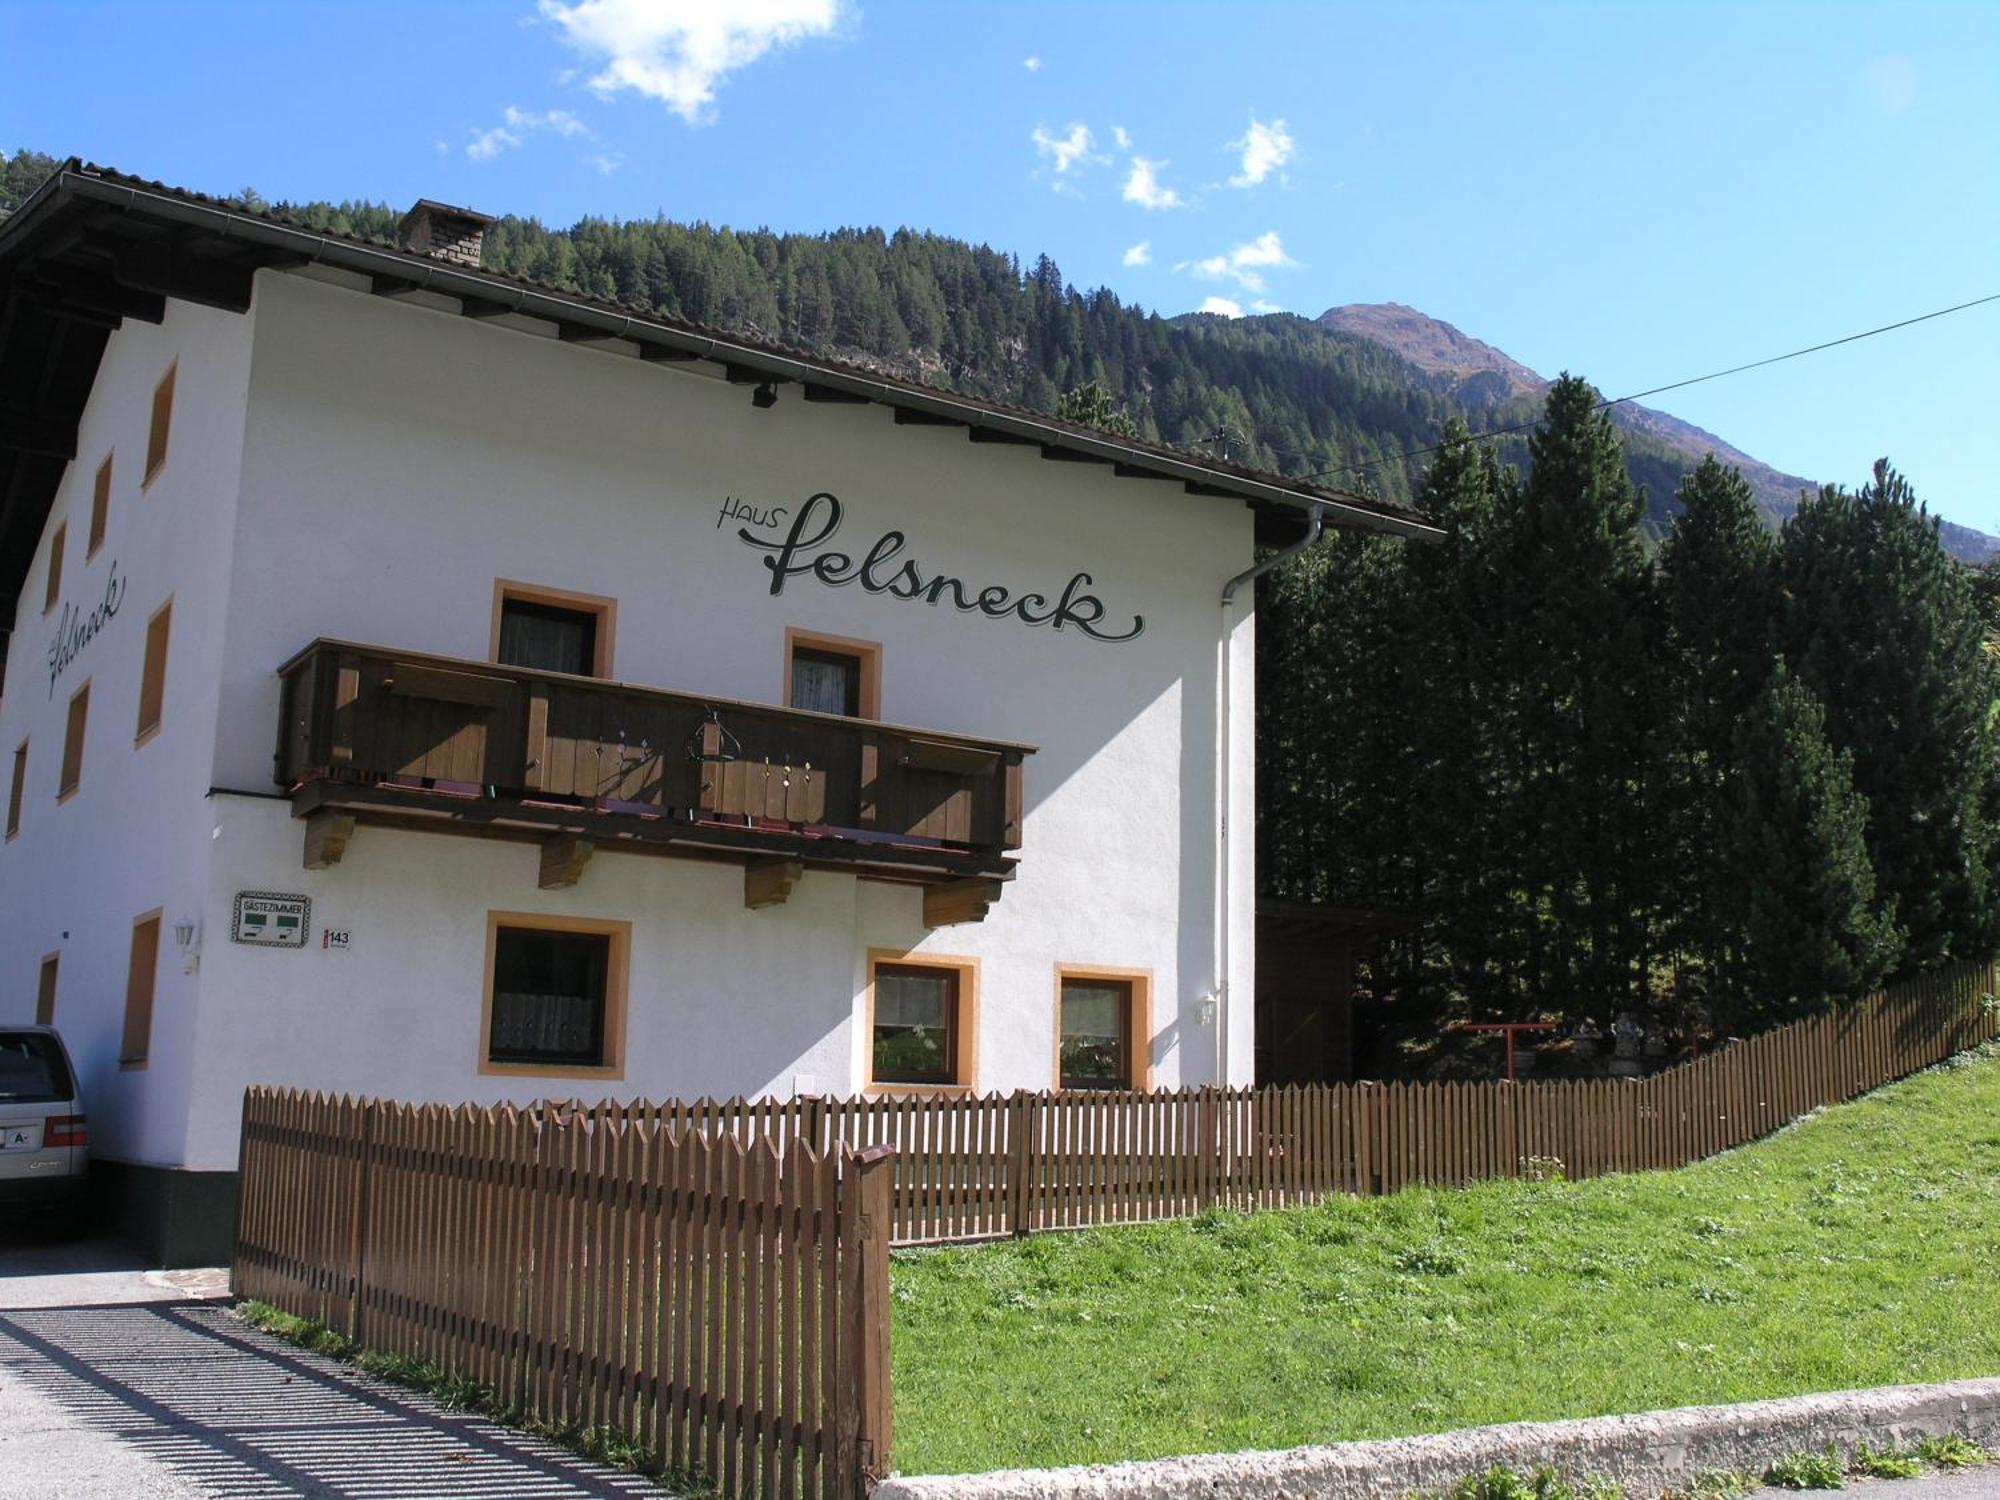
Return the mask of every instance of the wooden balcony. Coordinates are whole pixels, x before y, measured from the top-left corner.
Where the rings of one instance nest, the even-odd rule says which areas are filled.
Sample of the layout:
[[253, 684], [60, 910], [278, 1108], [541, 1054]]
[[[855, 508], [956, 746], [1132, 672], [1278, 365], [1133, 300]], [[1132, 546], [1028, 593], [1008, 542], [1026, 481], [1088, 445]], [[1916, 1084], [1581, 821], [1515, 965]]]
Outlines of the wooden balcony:
[[538, 842], [543, 888], [575, 884], [596, 848], [731, 861], [743, 865], [747, 906], [781, 903], [806, 868], [923, 885], [926, 924], [979, 920], [1014, 870], [1023, 820], [1023, 763], [1033, 746], [594, 679], [321, 639], [284, 664], [276, 775], [305, 824], [305, 867], [322, 868], [340, 860], [357, 825], [378, 824]]

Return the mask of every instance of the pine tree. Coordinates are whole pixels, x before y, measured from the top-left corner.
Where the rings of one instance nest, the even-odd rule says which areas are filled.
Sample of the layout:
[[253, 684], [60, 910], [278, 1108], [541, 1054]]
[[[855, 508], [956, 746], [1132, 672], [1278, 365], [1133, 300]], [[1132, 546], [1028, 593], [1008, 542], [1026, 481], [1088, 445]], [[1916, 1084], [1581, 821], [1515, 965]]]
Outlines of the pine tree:
[[1123, 406], [1115, 402], [1110, 392], [1096, 378], [1063, 392], [1057, 401], [1054, 414], [1060, 419], [1099, 429], [1117, 436], [1132, 437], [1137, 435], [1137, 425]]
[[1646, 972], [1657, 894], [1645, 815], [1657, 698], [1653, 659], [1655, 605], [1639, 527], [1639, 504], [1614, 430], [1587, 382], [1565, 375], [1549, 390], [1543, 424], [1528, 441], [1532, 468], [1497, 527], [1493, 668], [1500, 693], [1500, 785], [1521, 819], [1508, 837], [1522, 858], [1520, 897], [1530, 926], [1524, 973], [1528, 995], [1601, 1013], [1631, 1005]]
[[1803, 504], [1783, 530], [1780, 553], [1786, 598], [1785, 653], [1797, 676], [1825, 704], [1829, 736], [1854, 754], [1854, 782], [1871, 807], [1868, 838], [1876, 877], [1908, 933], [1908, 963], [1918, 968], [1989, 950], [1993, 938], [1990, 875], [1991, 811], [1985, 805], [1993, 748], [1989, 718], [1995, 695], [1995, 678], [1982, 649], [1983, 627], [1966, 573], [1943, 551], [1937, 519], [1926, 514], [1907, 482], [1883, 459], [1869, 484], [1854, 494], [1830, 488]]
[[1878, 894], [1867, 846], [1868, 802], [1854, 786], [1854, 756], [1828, 742], [1827, 714], [1811, 691], [1780, 667], [1738, 727], [1733, 746], [1738, 775], [1728, 784], [1728, 853], [1733, 868], [1732, 895], [1740, 915], [1740, 957], [1732, 964], [1731, 985], [1711, 1003], [1717, 1022], [1740, 1034], [1776, 1025], [1870, 991], [1892, 970], [1900, 950], [1900, 934]]
[[1758, 516], [1749, 487], [1737, 470], [1720, 465], [1712, 455], [1679, 486], [1679, 515], [1657, 559], [1665, 652], [1663, 668], [1671, 714], [1651, 817], [1667, 858], [1662, 894], [1668, 943], [1691, 964], [1695, 991], [1717, 979], [1740, 926], [1723, 856], [1728, 782], [1735, 766], [1732, 750], [1737, 727], [1769, 679], [1776, 647], [1777, 600], [1774, 540]]

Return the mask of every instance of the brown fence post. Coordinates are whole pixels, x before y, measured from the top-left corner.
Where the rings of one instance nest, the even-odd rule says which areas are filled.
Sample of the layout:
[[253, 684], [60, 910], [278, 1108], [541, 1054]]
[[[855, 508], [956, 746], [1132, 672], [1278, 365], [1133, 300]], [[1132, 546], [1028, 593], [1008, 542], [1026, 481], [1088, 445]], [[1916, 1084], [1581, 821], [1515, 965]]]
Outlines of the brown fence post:
[[891, 1192], [895, 1147], [875, 1144], [853, 1153], [841, 1203], [842, 1297], [845, 1304], [848, 1375], [842, 1444], [855, 1497], [864, 1497], [890, 1468], [892, 1428], [890, 1286]]
[[362, 1341], [363, 1310], [366, 1298], [365, 1263], [369, 1223], [370, 1179], [372, 1166], [375, 1102], [371, 1098], [360, 1104], [361, 1123], [356, 1156], [354, 1203], [350, 1218], [351, 1249], [348, 1259], [351, 1270], [348, 1328], [344, 1331], [356, 1344]]
[[1017, 1089], [1009, 1101], [1007, 1153], [1008, 1192], [1007, 1200], [1008, 1228], [1014, 1237], [1024, 1237], [1031, 1232], [1031, 1142], [1037, 1123], [1033, 1096], [1025, 1090]]
[[239, 1138], [239, 1157], [229, 1287], [231, 1298], [240, 1300], [244, 1296], [242, 1280], [242, 1250], [246, 1225], [247, 1203], [253, 1175], [249, 1169], [249, 1155], [252, 1087], [244, 1089]]

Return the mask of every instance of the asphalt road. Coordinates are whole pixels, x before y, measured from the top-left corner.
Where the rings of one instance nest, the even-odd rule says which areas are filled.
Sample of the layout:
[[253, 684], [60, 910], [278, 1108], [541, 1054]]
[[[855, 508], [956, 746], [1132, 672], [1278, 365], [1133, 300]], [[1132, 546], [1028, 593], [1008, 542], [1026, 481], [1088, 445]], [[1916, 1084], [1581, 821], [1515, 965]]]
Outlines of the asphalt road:
[[[1847, 1492], [1860, 1500], [1987, 1500], [2000, 1495], [2000, 1467], [1986, 1467], [1898, 1481], [1850, 1481]], [[1774, 1500], [1778, 1497], [1797, 1500], [1798, 1491], [1764, 1489], [1755, 1492], [1748, 1500]]]

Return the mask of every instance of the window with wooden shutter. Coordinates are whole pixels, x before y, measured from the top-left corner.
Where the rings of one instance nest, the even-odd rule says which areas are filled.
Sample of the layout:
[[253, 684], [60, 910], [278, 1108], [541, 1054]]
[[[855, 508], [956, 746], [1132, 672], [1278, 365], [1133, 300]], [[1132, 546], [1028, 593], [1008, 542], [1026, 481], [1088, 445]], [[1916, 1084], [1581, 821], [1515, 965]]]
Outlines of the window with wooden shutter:
[[112, 477], [112, 456], [108, 453], [96, 472], [86, 557], [94, 557], [103, 544], [108, 526], [108, 514]]
[[147, 626], [135, 743], [142, 744], [158, 731], [162, 719], [164, 687], [171, 623], [172, 603], [169, 599], [152, 617]]
[[87, 680], [70, 699], [58, 790], [58, 802], [67, 799], [80, 785], [89, 708], [90, 684]]
[[43, 958], [40, 968], [37, 996], [36, 1024], [45, 1026], [54, 1024], [56, 998], [60, 958], [60, 953], [51, 953]]
[[10, 840], [16, 836], [19, 830], [24, 796], [29, 741], [25, 738], [17, 747], [13, 757], [5, 833], [5, 837]]
[[52, 534], [45, 588], [44, 615], [52, 612], [60, 601], [62, 574], [66, 544], [66, 523], [58, 526]]
[[177, 370], [177, 364], [171, 365], [156, 387], [152, 401], [145, 469], [141, 489], [149, 486], [163, 469], [167, 458]]
[[136, 920], [132, 930], [124, 1017], [119, 1062], [121, 1068], [143, 1068], [149, 1059], [156, 975], [160, 940], [161, 912], [157, 908]]

